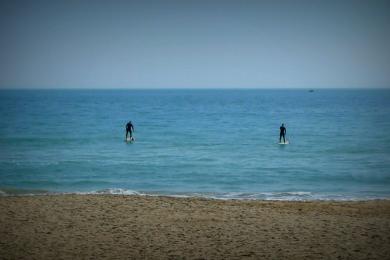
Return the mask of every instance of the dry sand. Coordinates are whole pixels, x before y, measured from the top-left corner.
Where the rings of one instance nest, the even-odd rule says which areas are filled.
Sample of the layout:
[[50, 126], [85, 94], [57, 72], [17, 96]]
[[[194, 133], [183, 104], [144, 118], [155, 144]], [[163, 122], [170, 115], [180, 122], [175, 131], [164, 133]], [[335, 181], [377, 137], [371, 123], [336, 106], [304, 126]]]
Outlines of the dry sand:
[[390, 201], [346, 202], [279, 202], [257, 201], [229, 201], [183, 198], [100, 195], [57, 195], [59, 196], [0, 197], [0, 259], [7, 259], [390, 259]]

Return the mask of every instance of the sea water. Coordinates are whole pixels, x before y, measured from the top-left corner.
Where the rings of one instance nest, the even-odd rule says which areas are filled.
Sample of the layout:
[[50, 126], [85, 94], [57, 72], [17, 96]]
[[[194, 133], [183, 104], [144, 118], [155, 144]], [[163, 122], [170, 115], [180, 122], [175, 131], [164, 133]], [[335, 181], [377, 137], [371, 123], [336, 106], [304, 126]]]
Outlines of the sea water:
[[[390, 90], [329, 90], [323, 89], [312, 92], [304, 90], [165, 90], [0, 90], [0, 194], [106, 193], [193, 196], [228, 199], [308, 200], [319, 199], [352, 200], [390, 198]], [[136, 142], [125, 143], [125, 125], [130, 120], [134, 123]], [[282, 122], [286, 125], [289, 145], [279, 145], [279, 128]]]

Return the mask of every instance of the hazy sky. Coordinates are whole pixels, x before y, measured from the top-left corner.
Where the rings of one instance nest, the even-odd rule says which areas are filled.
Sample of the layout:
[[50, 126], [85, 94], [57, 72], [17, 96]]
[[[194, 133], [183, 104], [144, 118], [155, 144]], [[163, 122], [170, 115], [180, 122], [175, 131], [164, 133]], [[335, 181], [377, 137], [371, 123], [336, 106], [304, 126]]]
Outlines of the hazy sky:
[[172, 88], [223, 87], [227, 88], [320, 87], [390, 87], [390, 1], [329, 1], [306, 0], [264, 1], [239, 0], [235, 1], [200, 0], [160, 1], [89, 1], [57, 0], [43, 1], [8, 1], [0, 0], [0, 88], [7, 88]]

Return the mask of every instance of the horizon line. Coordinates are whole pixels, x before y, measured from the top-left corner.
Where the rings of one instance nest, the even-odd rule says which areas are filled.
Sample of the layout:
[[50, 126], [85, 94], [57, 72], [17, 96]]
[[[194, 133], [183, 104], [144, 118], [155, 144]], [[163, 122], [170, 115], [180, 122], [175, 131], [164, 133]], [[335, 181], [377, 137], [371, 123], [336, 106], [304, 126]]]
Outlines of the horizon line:
[[105, 87], [0, 87], [0, 91], [5, 90], [328, 90], [341, 90], [372, 89], [376, 89], [380, 90], [385, 89], [389, 89], [390, 91], [390, 86], [387, 87], [383, 86], [375, 86], [370, 87], [111, 87], [113, 88]]

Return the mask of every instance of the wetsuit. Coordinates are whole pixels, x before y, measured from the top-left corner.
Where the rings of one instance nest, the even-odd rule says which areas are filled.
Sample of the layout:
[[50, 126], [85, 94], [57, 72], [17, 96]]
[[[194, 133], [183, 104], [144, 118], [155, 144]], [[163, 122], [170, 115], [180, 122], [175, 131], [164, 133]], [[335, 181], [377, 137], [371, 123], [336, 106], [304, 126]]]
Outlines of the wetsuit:
[[286, 128], [282, 125], [280, 128], [280, 136], [279, 141], [280, 143], [283, 136], [283, 140], [285, 144], [285, 140]]
[[134, 128], [131, 122], [128, 122], [126, 125], [126, 140], [129, 133], [130, 134], [130, 138], [132, 138], [132, 133], [134, 130]]

